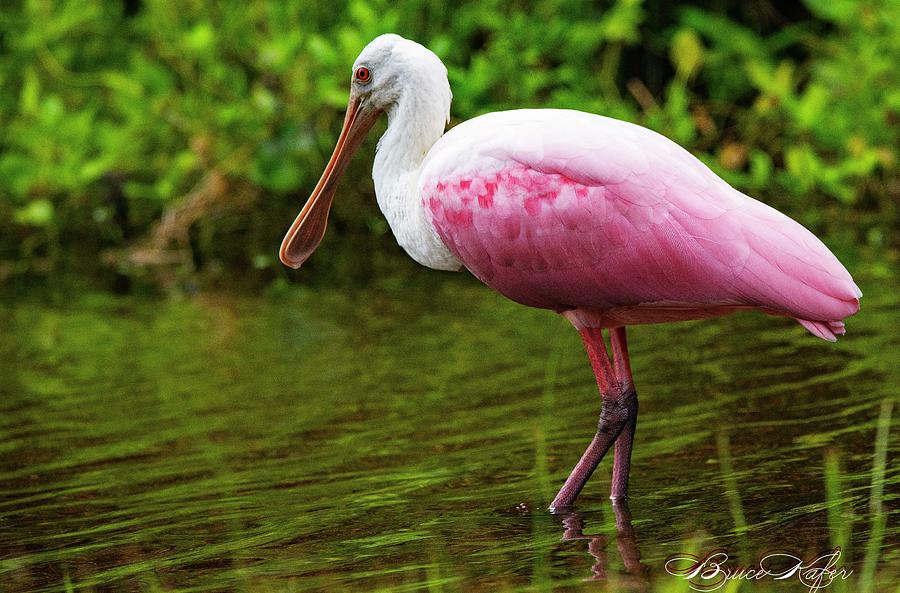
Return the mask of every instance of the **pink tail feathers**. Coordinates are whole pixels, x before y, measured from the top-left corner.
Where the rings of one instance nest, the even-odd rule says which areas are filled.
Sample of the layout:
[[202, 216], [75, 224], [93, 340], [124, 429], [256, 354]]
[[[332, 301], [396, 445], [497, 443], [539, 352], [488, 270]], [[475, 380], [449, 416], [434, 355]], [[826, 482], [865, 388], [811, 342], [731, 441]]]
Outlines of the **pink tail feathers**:
[[814, 335], [830, 342], [836, 342], [838, 335], [843, 335], [846, 333], [844, 321], [820, 321], [801, 319], [796, 320], [804, 327]]
[[[810, 320], [797, 317], [796, 320], [812, 334], [829, 342], [836, 342], [837, 336], [846, 334], [845, 324], [842, 319], [832, 320]], [[853, 280], [847, 275], [849, 282], [843, 287], [845, 293], [841, 299], [844, 305], [843, 310], [836, 311], [832, 309], [831, 313], [842, 318], [852, 316], [858, 312], [860, 305], [859, 300], [862, 296], [862, 292]]]

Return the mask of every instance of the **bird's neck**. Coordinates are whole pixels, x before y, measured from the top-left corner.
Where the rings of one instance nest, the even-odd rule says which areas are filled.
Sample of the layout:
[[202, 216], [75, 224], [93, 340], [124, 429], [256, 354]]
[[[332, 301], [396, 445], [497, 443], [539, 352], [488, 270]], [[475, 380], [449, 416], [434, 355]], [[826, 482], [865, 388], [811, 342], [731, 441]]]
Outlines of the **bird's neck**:
[[426, 155], [443, 133], [449, 110], [450, 91], [448, 86], [443, 96], [440, 91], [429, 93], [414, 87], [389, 108], [387, 130], [379, 141], [373, 169], [377, 201], [401, 247], [416, 261], [428, 267], [445, 270], [458, 270], [462, 265], [444, 245], [426, 217], [418, 186], [420, 170]]
[[376, 171], [380, 168], [393, 173], [415, 171], [420, 167], [428, 151], [443, 134], [447, 115], [442, 106], [435, 102], [431, 103], [419, 93], [409, 93], [404, 95], [387, 110], [388, 126], [386, 132], [379, 141], [375, 164]]

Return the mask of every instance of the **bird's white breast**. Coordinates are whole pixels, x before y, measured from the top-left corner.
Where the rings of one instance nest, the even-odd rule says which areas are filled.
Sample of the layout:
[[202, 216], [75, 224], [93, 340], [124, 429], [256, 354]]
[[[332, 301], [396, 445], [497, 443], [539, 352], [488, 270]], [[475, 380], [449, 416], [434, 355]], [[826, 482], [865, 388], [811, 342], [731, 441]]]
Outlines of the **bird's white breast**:
[[[433, 269], [449, 271], [459, 271], [463, 265], [444, 244], [426, 216], [418, 187], [419, 171], [392, 172], [377, 158], [373, 174], [375, 185], [377, 202], [384, 215], [398, 243], [416, 262]], [[387, 170], [379, 170], [380, 163]]]

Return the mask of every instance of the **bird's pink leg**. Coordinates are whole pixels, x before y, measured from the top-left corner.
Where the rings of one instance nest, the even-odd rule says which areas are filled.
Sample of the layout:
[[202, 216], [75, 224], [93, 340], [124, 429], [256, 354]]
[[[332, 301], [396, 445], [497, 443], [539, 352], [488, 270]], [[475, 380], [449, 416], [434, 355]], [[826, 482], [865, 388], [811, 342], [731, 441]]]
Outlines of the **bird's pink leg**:
[[[637, 398], [631, 380], [624, 329], [613, 329], [613, 362], [608, 355], [600, 328], [584, 328], [580, 332], [595, 374], [602, 401], [600, 417], [596, 434], [551, 504], [550, 511], [556, 511], [570, 507], [603, 457], [628, 426], [628, 443], [616, 452], [616, 459], [622, 458], [617, 465], [619, 472], [617, 478], [614, 469], [613, 496], [622, 496], [627, 489], [631, 444], [637, 410]], [[617, 373], [622, 373], [621, 379]]]
[[625, 326], [614, 328], [610, 331], [611, 347], [613, 351], [613, 366], [619, 390], [623, 397], [630, 401], [629, 418], [615, 442], [611, 492], [610, 498], [614, 500], [627, 498], [628, 483], [632, 448], [638, 410], [638, 400], [632, 377], [626, 339]]

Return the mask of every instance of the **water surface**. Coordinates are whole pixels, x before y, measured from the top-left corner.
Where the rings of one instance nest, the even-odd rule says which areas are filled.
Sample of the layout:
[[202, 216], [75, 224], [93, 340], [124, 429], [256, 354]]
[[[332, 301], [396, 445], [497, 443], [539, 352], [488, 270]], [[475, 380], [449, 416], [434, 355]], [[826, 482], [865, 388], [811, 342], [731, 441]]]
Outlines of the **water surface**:
[[[878, 420], [897, 398], [900, 299], [884, 279], [866, 284], [863, 314], [849, 321], [847, 337], [834, 345], [818, 340], [790, 320], [747, 314], [707, 321], [633, 328], [628, 335], [641, 406], [631, 480], [630, 523], [618, 521], [607, 499], [610, 463], [604, 462], [581, 496], [576, 514], [555, 517], [543, 511], [596, 428], [599, 398], [577, 334], [554, 314], [522, 308], [465, 279], [440, 277], [417, 285], [315, 293], [301, 289], [278, 299], [207, 294], [195, 298], [155, 300], [85, 293], [57, 306], [26, 301], [4, 306], [0, 356], [0, 591], [124, 590], [147, 591], [683, 591], [687, 584], [666, 574], [662, 564], [672, 554], [721, 548], [747, 564], [768, 550], [785, 549], [810, 557], [841, 542], [856, 580], [864, 575], [866, 547], [876, 552], [875, 590], [893, 591], [900, 574], [900, 470], [897, 466], [900, 409], [892, 409], [883, 497], [871, 497]], [[794, 580], [763, 584], [777, 591], [807, 590]]]

